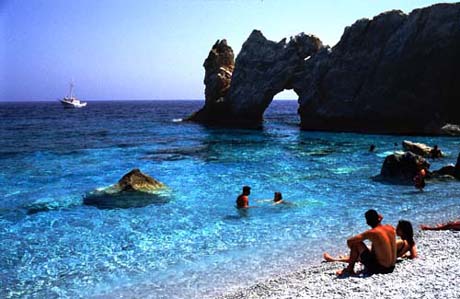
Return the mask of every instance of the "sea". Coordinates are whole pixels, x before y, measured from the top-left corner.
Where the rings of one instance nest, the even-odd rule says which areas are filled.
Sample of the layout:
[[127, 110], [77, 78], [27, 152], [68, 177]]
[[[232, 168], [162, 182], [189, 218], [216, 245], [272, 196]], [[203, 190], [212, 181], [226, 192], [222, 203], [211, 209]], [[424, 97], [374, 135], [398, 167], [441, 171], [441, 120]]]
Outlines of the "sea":
[[[384, 222], [395, 225], [399, 219], [410, 220], [416, 228], [422, 223], [433, 224], [459, 216], [460, 183], [455, 181], [429, 182], [422, 193], [410, 185], [382, 184], [371, 179], [379, 173], [386, 156], [401, 150], [401, 141], [406, 140], [439, 146], [447, 157], [430, 161], [432, 170], [456, 161], [460, 148], [460, 139], [451, 137], [376, 135], [306, 131], [299, 130], [298, 101], [274, 100], [265, 113], [265, 121], [261, 129], [232, 129], [200, 125], [182, 120], [204, 105], [204, 101], [179, 100], [171, 101], [92, 101], [83, 109], [64, 109], [59, 102], [0, 102], [0, 298], [211, 298], [271, 277], [320, 263], [324, 251], [336, 254], [347, 252], [345, 239], [367, 229], [363, 213], [373, 208], [384, 216]], [[134, 167], [167, 185], [168, 201], [135, 208], [117, 209], [101, 209], [83, 204], [83, 199], [88, 192], [114, 184]], [[244, 185], [251, 186], [250, 209], [242, 213], [235, 208], [235, 200]], [[273, 205], [271, 200], [275, 191], [281, 192], [287, 204]], [[375, 152], [368, 152], [371, 144], [376, 146]]]

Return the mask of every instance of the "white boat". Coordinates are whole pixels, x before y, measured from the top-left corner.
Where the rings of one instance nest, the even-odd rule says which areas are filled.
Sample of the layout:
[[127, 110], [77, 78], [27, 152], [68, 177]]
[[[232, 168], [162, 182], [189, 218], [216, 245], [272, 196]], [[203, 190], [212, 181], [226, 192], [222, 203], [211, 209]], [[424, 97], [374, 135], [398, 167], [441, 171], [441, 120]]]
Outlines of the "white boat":
[[71, 82], [70, 87], [69, 96], [65, 97], [64, 98], [59, 100], [62, 104], [63, 104], [64, 108], [81, 108], [86, 106], [87, 104], [87, 102], [82, 102], [75, 97], [73, 95], [73, 86], [74, 86]]

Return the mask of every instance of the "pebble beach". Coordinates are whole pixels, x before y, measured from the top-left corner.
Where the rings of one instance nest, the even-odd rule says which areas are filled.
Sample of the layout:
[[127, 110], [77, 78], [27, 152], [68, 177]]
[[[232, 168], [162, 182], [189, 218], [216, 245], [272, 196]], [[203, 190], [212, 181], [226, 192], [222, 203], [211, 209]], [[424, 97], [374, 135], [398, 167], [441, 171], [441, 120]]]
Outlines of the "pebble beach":
[[345, 264], [336, 262], [332, 263], [321, 262], [320, 256], [316, 265], [306, 267], [297, 271], [263, 281], [243, 289], [234, 290], [221, 297], [221, 299], [260, 298], [460, 298], [460, 287], [458, 280], [460, 269], [460, 232], [450, 231], [419, 231], [416, 236], [416, 241], [419, 255], [418, 259], [398, 259], [394, 272], [390, 274], [381, 274], [369, 276], [353, 276], [338, 278], [335, 274], [336, 270], [343, 268]]

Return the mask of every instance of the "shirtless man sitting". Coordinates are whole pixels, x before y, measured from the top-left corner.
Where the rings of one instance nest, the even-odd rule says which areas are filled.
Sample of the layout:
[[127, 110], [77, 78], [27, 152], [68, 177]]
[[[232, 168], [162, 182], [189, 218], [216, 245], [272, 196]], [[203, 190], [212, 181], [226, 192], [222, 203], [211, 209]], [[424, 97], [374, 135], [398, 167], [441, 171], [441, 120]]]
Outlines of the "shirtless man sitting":
[[[367, 271], [371, 274], [383, 274], [393, 272], [396, 260], [396, 239], [395, 228], [390, 225], [382, 225], [380, 221], [384, 218], [374, 210], [370, 209], [365, 214], [366, 222], [372, 228], [347, 240], [347, 244], [350, 249], [350, 257], [334, 258], [327, 253], [323, 255], [326, 261], [330, 262], [335, 261], [340, 261], [348, 263], [348, 266], [342, 270], [337, 271], [337, 275], [350, 274], [354, 274], [354, 266], [357, 261], [360, 261], [365, 266]], [[371, 250], [365, 245], [364, 240], [370, 240], [372, 244]]]

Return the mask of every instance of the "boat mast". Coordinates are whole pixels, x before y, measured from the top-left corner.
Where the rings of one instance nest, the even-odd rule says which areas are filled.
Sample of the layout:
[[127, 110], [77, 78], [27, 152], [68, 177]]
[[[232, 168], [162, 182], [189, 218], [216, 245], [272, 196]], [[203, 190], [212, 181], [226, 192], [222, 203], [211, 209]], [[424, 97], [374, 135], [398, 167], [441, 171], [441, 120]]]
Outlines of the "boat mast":
[[70, 84], [69, 98], [73, 99], [71, 98], [73, 98], [73, 89], [74, 85], [72, 81]]

